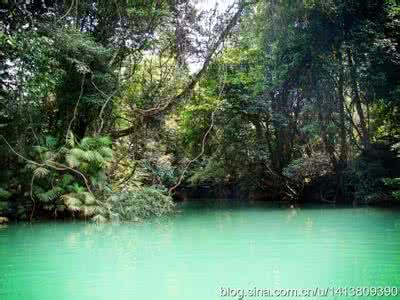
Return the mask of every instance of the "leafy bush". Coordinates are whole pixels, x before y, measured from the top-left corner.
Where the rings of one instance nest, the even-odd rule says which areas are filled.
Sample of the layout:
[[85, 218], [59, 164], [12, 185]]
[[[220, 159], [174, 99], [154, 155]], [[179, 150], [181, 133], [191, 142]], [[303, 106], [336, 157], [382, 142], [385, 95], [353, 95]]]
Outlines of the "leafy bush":
[[161, 190], [153, 187], [146, 187], [136, 190], [138, 191], [121, 192], [112, 194], [107, 200], [102, 209], [100, 209], [100, 213], [94, 216], [93, 220], [99, 222], [109, 219], [117, 219], [123, 221], [137, 221], [148, 218], [155, 217], [159, 217], [173, 212], [175, 206], [171, 197]]

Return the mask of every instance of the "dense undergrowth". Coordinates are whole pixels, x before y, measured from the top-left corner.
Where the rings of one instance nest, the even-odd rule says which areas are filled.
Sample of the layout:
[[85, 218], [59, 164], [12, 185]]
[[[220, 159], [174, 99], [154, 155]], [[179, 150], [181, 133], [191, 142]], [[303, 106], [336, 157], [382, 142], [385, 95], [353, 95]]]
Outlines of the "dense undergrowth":
[[[30, 182], [30, 188], [23, 193], [12, 188], [20, 188], [20, 186], [9, 184], [7, 192], [4, 188], [0, 190], [0, 207], [2, 214], [12, 216], [18, 219], [31, 219], [41, 217], [77, 217], [98, 222], [105, 222], [109, 220], [128, 221], [136, 221], [154, 216], [159, 216], [173, 212], [174, 205], [172, 199], [165, 190], [154, 187], [134, 187], [127, 190], [112, 184], [106, 173], [113, 158], [112, 143], [110, 138], [105, 136], [93, 137], [85, 137], [78, 142], [73, 134], [69, 133], [65, 141], [59, 142], [55, 137], [45, 136], [41, 144], [33, 147], [29, 158], [19, 156], [25, 165], [21, 170], [23, 175], [15, 184], [21, 184], [23, 179]], [[13, 200], [13, 196], [20, 198]]]

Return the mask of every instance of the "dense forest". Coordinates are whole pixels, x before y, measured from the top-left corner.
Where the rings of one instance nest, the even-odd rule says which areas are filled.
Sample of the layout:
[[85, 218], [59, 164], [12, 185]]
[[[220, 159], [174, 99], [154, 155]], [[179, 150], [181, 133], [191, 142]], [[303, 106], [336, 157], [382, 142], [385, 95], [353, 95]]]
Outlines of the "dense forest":
[[400, 3], [396, 0], [252, 0], [216, 1], [220, 4], [212, 9], [195, 0], [84, 0], [29, 1], [1, 0], [0, 10], [0, 220], [35, 220], [43, 218], [79, 218], [103, 222], [110, 220], [137, 220], [174, 212], [174, 201], [195, 197], [235, 198], [296, 203], [307, 201], [347, 204], [395, 204], [400, 198]]

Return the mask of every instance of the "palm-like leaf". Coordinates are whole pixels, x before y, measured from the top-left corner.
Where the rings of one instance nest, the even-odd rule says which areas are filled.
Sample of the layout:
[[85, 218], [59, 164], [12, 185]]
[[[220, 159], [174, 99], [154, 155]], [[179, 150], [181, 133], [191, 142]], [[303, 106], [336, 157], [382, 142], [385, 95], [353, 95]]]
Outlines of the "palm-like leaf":
[[80, 196], [81, 200], [82, 198], [84, 202], [86, 205], [92, 205], [96, 203], [96, 200], [92, 193], [86, 192], [82, 192]]
[[82, 139], [80, 143], [80, 147], [86, 150], [88, 150], [95, 146], [96, 144], [96, 140], [93, 138], [90, 137], [86, 137]]
[[104, 146], [108, 147], [111, 146], [112, 142], [111, 138], [107, 136], [101, 136], [103, 137], [99, 137], [97, 140], [99, 146]]
[[112, 149], [108, 147], [103, 146], [101, 147], [97, 150], [100, 155], [102, 155], [105, 160], [111, 160], [113, 157], [113, 153]]
[[61, 197], [64, 203], [68, 210], [73, 211], [80, 211], [82, 207], [82, 203], [80, 199], [76, 197], [76, 194], [72, 193], [64, 195]]
[[43, 178], [47, 176], [50, 172], [49, 170], [43, 167], [39, 167], [35, 169], [33, 173], [35, 177], [39, 178]]

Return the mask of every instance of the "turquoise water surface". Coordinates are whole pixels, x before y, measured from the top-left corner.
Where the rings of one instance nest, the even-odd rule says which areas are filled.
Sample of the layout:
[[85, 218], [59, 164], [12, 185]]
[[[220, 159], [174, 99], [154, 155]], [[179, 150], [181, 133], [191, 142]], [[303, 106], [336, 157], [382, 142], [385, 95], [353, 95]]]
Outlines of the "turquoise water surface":
[[[96, 224], [77, 222], [49, 222], [32, 224], [16, 224], [0, 227], [0, 300], [54, 300], [69, 299], [78, 300], [105, 299], [110, 300], [119, 299], [130, 300], [163, 299], [186, 300], [237, 299], [234, 295], [249, 290], [357, 287], [400, 287], [400, 212], [395, 210], [368, 208], [275, 208], [265, 205], [253, 205], [235, 202], [206, 202], [195, 201], [182, 204], [180, 213], [172, 217], [135, 224]], [[279, 297], [253, 297], [249, 293], [245, 299], [290, 299]], [[351, 299], [342, 295], [331, 295], [322, 299]], [[320, 299], [316, 297], [299, 297], [296, 299]], [[378, 299], [372, 296], [361, 299]]]

